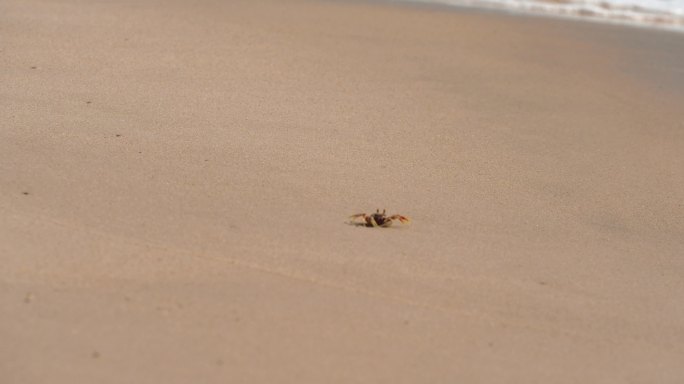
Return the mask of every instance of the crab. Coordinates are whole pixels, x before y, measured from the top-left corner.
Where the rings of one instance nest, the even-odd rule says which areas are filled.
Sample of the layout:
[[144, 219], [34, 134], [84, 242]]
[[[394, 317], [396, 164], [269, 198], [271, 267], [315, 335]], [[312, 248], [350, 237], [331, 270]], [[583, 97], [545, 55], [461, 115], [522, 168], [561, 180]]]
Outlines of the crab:
[[[409, 218], [405, 216], [396, 214], [389, 216], [386, 215], [386, 210], [383, 209], [382, 214], [377, 208], [376, 213], [370, 214], [363, 213], [357, 214], [350, 216], [351, 222], [353, 225], [371, 227], [387, 227], [391, 226], [394, 220], [399, 220], [402, 224], [406, 224], [410, 222]], [[364, 221], [359, 221], [360, 218]]]

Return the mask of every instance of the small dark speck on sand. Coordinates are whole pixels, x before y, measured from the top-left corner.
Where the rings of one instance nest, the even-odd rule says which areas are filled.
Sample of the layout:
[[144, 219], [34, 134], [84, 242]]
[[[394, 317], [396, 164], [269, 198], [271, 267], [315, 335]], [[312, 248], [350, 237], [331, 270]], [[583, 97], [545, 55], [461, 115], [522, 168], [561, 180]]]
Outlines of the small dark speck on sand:
[[121, 137], [123, 135], [119, 134], [114, 135], [117, 137]]
[[221, 359], [217, 359], [215, 362], [216, 365], [221, 366], [224, 364], [223, 360]]
[[91, 357], [94, 359], [96, 359], [100, 357], [100, 353], [98, 351], [94, 351], [91, 353]]
[[547, 282], [545, 281], [540, 281], [538, 282], [539, 284], [545, 286], [543, 285], [547, 285]]
[[37, 69], [37, 66], [31, 66], [30, 68], [34, 70]]
[[90, 104], [93, 102], [91, 101], [86, 101], [86, 104]]
[[22, 192], [23, 195], [29, 195], [30, 193], [26, 191]]

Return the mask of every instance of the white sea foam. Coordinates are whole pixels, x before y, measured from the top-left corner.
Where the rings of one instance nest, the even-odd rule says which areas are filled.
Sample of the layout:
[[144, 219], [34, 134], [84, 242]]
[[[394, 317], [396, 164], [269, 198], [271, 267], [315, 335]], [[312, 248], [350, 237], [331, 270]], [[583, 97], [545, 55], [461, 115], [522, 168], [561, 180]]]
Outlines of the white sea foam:
[[587, 20], [662, 28], [684, 31], [684, 0], [397, 0], [404, 1], [474, 7], [482, 8], [508, 10], [534, 14], [543, 14], [556, 16], [578, 18]]

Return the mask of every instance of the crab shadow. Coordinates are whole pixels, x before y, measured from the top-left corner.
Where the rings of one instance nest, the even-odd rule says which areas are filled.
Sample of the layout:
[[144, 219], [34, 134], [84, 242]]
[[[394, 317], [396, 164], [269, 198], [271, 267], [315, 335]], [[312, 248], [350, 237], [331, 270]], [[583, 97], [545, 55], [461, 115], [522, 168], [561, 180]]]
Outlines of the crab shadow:
[[359, 222], [349, 221], [345, 221], [344, 224], [355, 227], [359, 227], [372, 229], [373, 228], [386, 229], [390, 229], [397, 230], [401, 229], [406, 226], [395, 225], [387, 226], [384, 227], [380, 226], [375, 227], [367, 225], [369, 224]]

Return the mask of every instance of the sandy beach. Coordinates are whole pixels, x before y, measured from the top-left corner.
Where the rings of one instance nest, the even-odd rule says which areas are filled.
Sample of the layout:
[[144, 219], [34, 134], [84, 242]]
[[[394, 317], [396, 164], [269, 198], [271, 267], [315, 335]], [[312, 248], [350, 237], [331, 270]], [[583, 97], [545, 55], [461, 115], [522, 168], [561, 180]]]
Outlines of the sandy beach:
[[[684, 375], [684, 34], [473, 11], [352, 1], [4, 0], [0, 7], [0, 380], [3, 384], [80, 383], [683, 383]], [[349, 215], [378, 209], [411, 217], [411, 225], [379, 229], [345, 225]]]

